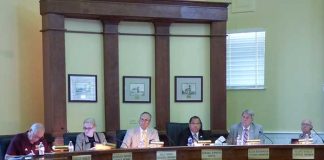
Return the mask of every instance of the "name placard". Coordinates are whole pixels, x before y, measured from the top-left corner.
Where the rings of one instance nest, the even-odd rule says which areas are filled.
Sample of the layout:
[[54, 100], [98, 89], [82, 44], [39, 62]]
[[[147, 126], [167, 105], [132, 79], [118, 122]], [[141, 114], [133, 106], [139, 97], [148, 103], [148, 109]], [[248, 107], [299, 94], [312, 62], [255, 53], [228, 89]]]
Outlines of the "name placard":
[[201, 152], [201, 156], [202, 160], [222, 160], [222, 150], [220, 149], [202, 149]]
[[269, 159], [269, 148], [249, 148], [248, 151], [248, 159]]
[[159, 160], [176, 160], [176, 151], [157, 151], [156, 154], [156, 159]]
[[293, 148], [292, 155], [293, 159], [314, 159], [315, 155], [314, 157], [315, 153], [314, 148]]
[[72, 160], [91, 160], [91, 155], [79, 155], [77, 156], [72, 156]]
[[112, 160], [132, 160], [132, 153], [130, 152], [126, 152], [124, 153], [113, 153], [112, 156]]

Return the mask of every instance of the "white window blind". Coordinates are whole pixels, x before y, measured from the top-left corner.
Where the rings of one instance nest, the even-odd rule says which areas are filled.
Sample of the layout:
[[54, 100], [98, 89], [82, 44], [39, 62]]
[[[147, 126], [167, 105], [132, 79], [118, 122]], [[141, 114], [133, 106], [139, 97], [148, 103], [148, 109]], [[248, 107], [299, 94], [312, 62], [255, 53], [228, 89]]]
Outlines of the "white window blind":
[[227, 39], [227, 89], [264, 89], [264, 79], [265, 57], [265, 31], [261, 31], [259, 32], [254, 32], [234, 33], [228, 34]]

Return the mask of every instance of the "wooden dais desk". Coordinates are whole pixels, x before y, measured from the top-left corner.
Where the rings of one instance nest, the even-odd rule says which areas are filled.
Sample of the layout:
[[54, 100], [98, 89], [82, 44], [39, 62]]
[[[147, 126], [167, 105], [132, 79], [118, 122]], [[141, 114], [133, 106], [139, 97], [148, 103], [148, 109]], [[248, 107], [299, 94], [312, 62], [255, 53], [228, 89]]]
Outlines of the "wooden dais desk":
[[[229, 145], [227, 146], [214, 146], [192, 147], [167, 147], [159, 148], [137, 149], [117, 149], [101, 151], [94, 151], [72, 152], [65, 152], [59, 153], [47, 154], [43, 157], [36, 156], [32, 158], [39, 159], [37, 158], [46, 159], [76, 159], [81, 158], [84, 160], [91, 158], [93, 160], [109, 160], [113, 159], [113, 154], [116, 160], [116, 155], [131, 155], [132, 160], [155, 160], [159, 157], [165, 153], [167, 153], [167, 158], [163, 158], [161, 159], [174, 158], [178, 160], [199, 160], [203, 157], [207, 157], [220, 156], [222, 160], [242, 160], [255, 159], [284, 160], [293, 160], [293, 156], [296, 159], [306, 159], [308, 156], [308, 159], [320, 160], [324, 160], [324, 145], [262, 145], [240, 146], [233, 146]], [[212, 154], [206, 155], [206, 151], [208, 152], [212, 151]], [[268, 158], [261, 158], [264, 157], [268, 156]]]

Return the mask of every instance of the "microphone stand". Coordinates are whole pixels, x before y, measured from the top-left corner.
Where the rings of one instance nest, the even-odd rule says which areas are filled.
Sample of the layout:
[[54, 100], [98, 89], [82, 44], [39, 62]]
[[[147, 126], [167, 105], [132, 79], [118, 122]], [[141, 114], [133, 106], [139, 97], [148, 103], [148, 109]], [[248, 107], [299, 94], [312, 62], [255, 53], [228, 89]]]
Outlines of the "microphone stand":
[[272, 144], [274, 144], [272, 140], [261, 131], [259, 131], [259, 133], [268, 139], [271, 143]]
[[315, 134], [319, 136], [323, 143], [324, 143], [324, 141], [322, 137], [315, 131], [316, 130], [312, 128], [311, 131], [312, 129], [315, 133]]

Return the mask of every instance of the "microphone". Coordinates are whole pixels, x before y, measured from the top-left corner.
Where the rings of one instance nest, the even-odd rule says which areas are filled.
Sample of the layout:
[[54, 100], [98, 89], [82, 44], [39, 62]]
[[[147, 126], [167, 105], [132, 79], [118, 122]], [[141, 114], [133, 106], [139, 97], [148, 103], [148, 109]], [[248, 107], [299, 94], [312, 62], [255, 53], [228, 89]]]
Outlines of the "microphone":
[[259, 131], [259, 135], [260, 134], [267, 138], [271, 143], [272, 144], [274, 144], [272, 140], [261, 131]]
[[316, 132], [314, 128], [311, 128], [311, 130], [313, 130], [316, 134], [317, 135], [319, 136], [323, 143], [324, 143], [324, 141], [322, 137]]

